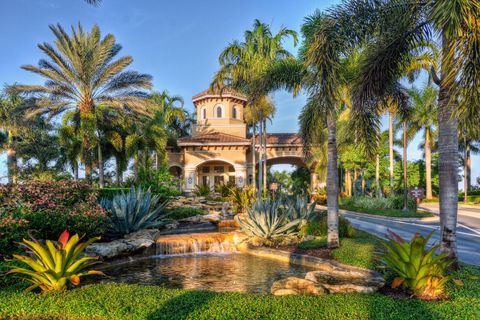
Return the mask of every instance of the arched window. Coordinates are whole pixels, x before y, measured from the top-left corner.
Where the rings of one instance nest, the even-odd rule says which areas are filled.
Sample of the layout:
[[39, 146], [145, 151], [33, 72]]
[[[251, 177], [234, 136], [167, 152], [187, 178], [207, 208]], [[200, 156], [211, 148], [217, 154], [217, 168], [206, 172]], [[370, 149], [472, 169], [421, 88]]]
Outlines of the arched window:
[[206, 108], [203, 108], [202, 111], [202, 118], [204, 121], [207, 117], [207, 112]]
[[223, 109], [221, 105], [217, 106], [216, 105], [215, 112], [216, 118], [223, 118]]
[[232, 117], [233, 119], [237, 119], [238, 118], [237, 109], [234, 105], [232, 112]]

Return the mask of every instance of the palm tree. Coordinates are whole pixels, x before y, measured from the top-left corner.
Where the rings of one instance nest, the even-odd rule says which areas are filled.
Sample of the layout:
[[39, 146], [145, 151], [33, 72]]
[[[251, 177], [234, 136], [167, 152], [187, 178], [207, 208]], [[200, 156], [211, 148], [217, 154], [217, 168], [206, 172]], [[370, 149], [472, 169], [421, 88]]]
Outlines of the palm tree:
[[424, 143], [425, 161], [426, 183], [426, 199], [432, 199], [432, 187], [431, 158], [433, 139], [436, 133], [438, 114], [437, 98], [438, 94], [437, 90], [433, 86], [428, 85], [421, 91], [415, 88], [409, 89], [409, 95], [413, 103], [413, 107], [411, 116], [409, 120], [410, 124], [410, 136], [421, 130], [424, 130]]
[[[441, 233], [441, 250], [447, 253], [453, 261], [457, 261], [456, 236], [458, 182], [457, 184], [458, 143], [456, 114], [477, 119], [479, 115], [477, 106], [480, 100], [480, 62], [476, 53], [480, 51], [480, 27], [478, 23], [480, 4], [475, 0], [454, 1], [444, 0], [436, 0], [421, 2], [413, 0], [398, 0], [398, 1], [366, 2], [352, 1], [335, 9], [335, 14], [341, 17], [345, 29], [358, 36], [360, 34], [350, 31], [356, 26], [371, 37], [360, 37], [368, 41], [359, 76], [355, 83], [354, 96], [357, 124], [361, 125], [362, 119], [372, 119], [376, 115], [375, 100], [384, 96], [393, 83], [397, 82], [409, 62], [412, 51], [425, 41], [438, 41], [441, 45], [441, 58], [438, 69], [431, 67], [430, 76], [439, 88], [438, 104], [440, 203]], [[375, 123], [367, 120], [364, 132]], [[344, 41], [351, 42], [355, 39], [350, 36]]]
[[0, 97], [0, 128], [4, 133], [4, 139], [3, 148], [6, 152], [7, 156], [7, 174], [9, 183], [16, 183], [17, 181], [18, 168], [17, 159], [17, 145], [18, 135], [21, 128], [25, 121], [22, 118], [17, 111], [18, 107], [23, 101], [18, 95], [2, 94]]
[[96, 108], [100, 106], [120, 110], [129, 110], [141, 114], [148, 114], [145, 102], [148, 95], [142, 90], [151, 88], [151, 76], [133, 71], [124, 70], [133, 62], [132, 57], [128, 56], [115, 59], [121, 48], [111, 33], [102, 38], [98, 25], [93, 26], [90, 32], [85, 32], [80, 24], [76, 28], [72, 28], [71, 36], [59, 25], [51, 25], [50, 28], [56, 38], [53, 46], [47, 43], [40, 44], [39, 48], [49, 58], [39, 60], [38, 66], [26, 65], [21, 68], [46, 78], [45, 85], [15, 85], [10, 88], [10, 92], [37, 97], [36, 102], [27, 107], [29, 117], [47, 113], [51, 116], [62, 113], [67, 110], [75, 110], [78, 114], [86, 176], [90, 179], [92, 167], [93, 153], [96, 139]]
[[62, 165], [69, 165], [72, 170], [74, 179], [76, 182], [79, 178], [79, 162], [81, 155], [82, 144], [82, 140], [78, 133], [77, 126], [73, 124], [73, 121], [76, 113], [71, 111], [66, 112], [62, 118], [62, 124], [58, 130], [59, 142], [61, 149], [60, 153], [61, 153], [60, 161]]
[[[260, 105], [262, 100], [268, 93], [268, 89], [263, 85], [264, 81], [265, 71], [270, 67], [272, 63], [293, 57], [288, 51], [284, 49], [283, 43], [285, 39], [291, 37], [296, 45], [297, 39], [297, 35], [295, 31], [285, 28], [281, 28], [274, 36], [271, 30], [270, 26], [255, 19], [253, 29], [245, 31], [243, 42], [234, 41], [223, 50], [219, 57], [220, 68], [215, 75], [211, 87], [216, 88], [232, 87], [246, 95], [248, 99], [248, 104], [255, 110], [255, 106]], [[263, 189], [263, 178], [266, 174], [263, 169], [265, 160], [265, 152], [261, 151], [265, 148], [260, 148], [259, 177], [259, 190]], [[265, 137], [265, 128], [266, 118], [264, 114], [256, 115], [259, 125], [259, 137]]]

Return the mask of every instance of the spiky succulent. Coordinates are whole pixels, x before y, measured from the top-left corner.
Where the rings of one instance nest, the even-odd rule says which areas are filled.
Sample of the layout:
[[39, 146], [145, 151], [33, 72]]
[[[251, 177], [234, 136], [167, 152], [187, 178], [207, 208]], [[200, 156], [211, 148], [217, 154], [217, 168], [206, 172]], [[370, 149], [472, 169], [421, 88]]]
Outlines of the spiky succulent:
[[263, 199], [258, 197], [251, 209], [247, 207], [247, 213], [241, 216], [237, 215], [235, 218], [244, 232], [251, 236], [257, 236], [265, 239], [269, 239], [280, 236], [291, 235], [297, 234], [303, 219], [291, 219], [291, 208], [283, 206], [283, 202], [282, 199], [273, 199], [269, 198]]
[[133, 186], [128, 192], [116, 195], [111, 201], [102, 198], [101, 204], [110, 214], [110, 225], [109, 232], [115, 235], [122, 235], [134, 232], [143, 229], [159, 227], [166, 222], [166, 212], [165, 207], [169, 201], [161, 202], [159, 195], [154, 195], [148, 190], [144, 190], [139, 186], [136, 190]]
[[308, 220], [312, 217], [315, 210], [316, 202], [310, 203], [309, 198], [307, 194], [301, 194], [290, 197], [286, 197], [284, 202], [286, 207], [290, 208], [290, 217], [292, 220], [297, 219], [301, 219]]

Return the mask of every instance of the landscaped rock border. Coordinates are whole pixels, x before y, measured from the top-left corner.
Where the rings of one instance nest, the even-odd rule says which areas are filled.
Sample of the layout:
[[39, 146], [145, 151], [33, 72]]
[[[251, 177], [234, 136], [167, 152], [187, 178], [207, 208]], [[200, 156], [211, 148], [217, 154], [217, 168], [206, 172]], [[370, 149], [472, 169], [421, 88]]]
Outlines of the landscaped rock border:
[[[340, 263], [334, 260], [328, 260], [316, 257], [283, 251], [272, 248], [244, 246], [237, 246], [241, 251], [256, 256], [286, 262], [293, 264], [306, 266], [316, 270], [307, 273], [305, 279], [290, 277], [288, 282], [283, 279], [275, 282], [271, 290], [272, 294], [278, 295], [295, 294], [317, 294], [322, 295], [326, 292], [331, 293], [352, 292], [369, 293], [374, 292], [385, 285], [385, 281], [383, 275], [375, 271], [348, 265]], [[312, 289], [315, 285], [325, 290], [316, 289], [319, 293]], [[306, 280], [310, 282], [303, 282], [299, 280]]]
[[224, 233], [217, 232], [209, 233], [162, 235], [156, 230], [151, 230], [142, 230], [128, 235], [121, 239], [106, 243], [95, 243], [86, 248], [86, 255], [93, 256], [99, 256], [104, 260], [129, 256], [143, 251], [154, 246], [163, 246], [173, 253], [179, 252], [189, 252], [183, 245], [195, 244], [195, 247], [209, 251], [214, 247], [220, 247], [227, 251], [236, 251], [255, 256], [308, 267], [316, 270], [307, 273], [305, 278], [289, 277], [275, 282], [270, 289], [273, 295], [296, 295], [300, 294], [323, 295], [327, 293], [340, 293], [349, 292], [372, 293], [384, 286], [385, 282], [383, 275], [375, 271], [348, 265], [332, 260], [265, 247], [254, 247], [248, 243], [249, 237], [239, 231]]
[[145, 229], [124, 236], [124, 238], [107, 242], [100, 242], [94, 243], [87, 247], [85, 251], [85, 255], [90, 256], [98, 256], [101, 260], [106, 260], [126, 256], [142, 252], [155, 244], [155, 240], [158, 238], [159, 232], [157, 229]]

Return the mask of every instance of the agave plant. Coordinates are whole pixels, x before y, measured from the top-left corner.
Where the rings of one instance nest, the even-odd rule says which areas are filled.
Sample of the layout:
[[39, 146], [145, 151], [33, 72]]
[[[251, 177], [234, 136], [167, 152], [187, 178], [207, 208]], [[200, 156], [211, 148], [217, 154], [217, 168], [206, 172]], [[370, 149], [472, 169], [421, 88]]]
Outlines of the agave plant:
[[243, 188], [235, 187], [230, 188], [229, 191], [228, 200], [233, 206], [234, 211], [238, 213], [241, 212], [245, 212], [246, 208], [251, 207], [256, 197], [255, 187], [250, 185]]
[[33, 238], [33, 241], [25, 240], [21, 243], [31, 255], [30, 256], [18, 255], [14, 255], [14, 261], [18, 261], [28, 266], [28, 268], [17, 267], [7, 272], [21, 274], [23, 279], [24, 278], [33, 284], [25, 290], [30, 291], [36, 288], [40, 288], [43, 292], [62, 291], [66, 290], [69, 283], [75, 286], [80, 284], [80, 277], [88, 275], [104, 275], [104, 272], [93, 270], [85, 270], [95, 263], [98, 257], [80, 257], [87, 246], [101, 238], [99, 237], [93, 238], [85, 242], [81, 243], [78, 234], [71, 237], [66, 229], [60, 236], [56, 244], [49, 240], [43, 245]]
[[427, 249], [427, 244], [434, 232], [431, 232], [426, 238], [417, 233], [412, 238], [410, 242], [406, 241], [395, 233], [389, 230], [388, 241], [382, 241], [385, 250], [382, 257], [382, 261], [393, 271], [398, 275], [392, 282], [393, 289], [401, 285], [408, 291], [419, 297], [426, 299], [433, 299], [444, 294], [445, 284], [449, 279], [445, 274], [447, 269], [451, 262], [447, 259], [447, 254], [443, 253], [438, 255], [434, 254], [440, 246], [434, 245]]
[[297, 219], [301, 219], [308, 220], [312, 217], [315, 210], [316, 202], [310, 203], [308, 195], [304, 194], [300, 194], [292, 197], [286, 197], [285, 202], [285, 207], [291, 208], [290, 212], [292, 213], [290, 217], [292, 220]]
[[282, 210], [282, 200], [277, 198], [277, 200], [269, 198], [263, 199], [258, 197], [252, 208], [247, 208], [247, 214], [242, 216], [236, 215], [235, 219], [238, 223], [244, 232], [251, 236], [257, 236], [265, 239], [269, 239], [280, 236], [291, 235], [298, 233], [299, 227], [302, 223], [302, 219], [290, 220], [291, 213], [291, 209], [289, 208]]
[[110, 227], [108, 232], [114, 235], [125, 235], [143, 229], [158, 227], [166, 223], [166, 212], [165, 208], [169, 200], [162, 203], [160, 201], [160, 196], [151, 194], [150, 190], [144, 190], [139, 186], [136, 190], [133, 186], [128, 192], [119, 194], [113, 197], [111, 201], [102, 198], [101, 204], [106, 210], [110, 212]]

